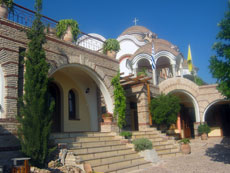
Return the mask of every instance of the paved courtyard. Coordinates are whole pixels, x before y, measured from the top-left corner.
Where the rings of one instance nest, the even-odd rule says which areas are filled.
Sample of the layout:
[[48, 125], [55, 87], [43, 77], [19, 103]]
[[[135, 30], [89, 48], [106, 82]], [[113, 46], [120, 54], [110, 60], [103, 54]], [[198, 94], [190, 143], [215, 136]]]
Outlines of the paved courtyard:
[[206, 141], [202, 141], [199, 139], [195, 139], [191, 140], [191, 147], [192, 153], [188, 155], [186, 155], [175, 157], [169, 158], [162, 160], [157, 164], [156, 164], [151, 168], [137, 172], [140, 173], [195, 173], [230, 173], [230, 138], [210, 138]]

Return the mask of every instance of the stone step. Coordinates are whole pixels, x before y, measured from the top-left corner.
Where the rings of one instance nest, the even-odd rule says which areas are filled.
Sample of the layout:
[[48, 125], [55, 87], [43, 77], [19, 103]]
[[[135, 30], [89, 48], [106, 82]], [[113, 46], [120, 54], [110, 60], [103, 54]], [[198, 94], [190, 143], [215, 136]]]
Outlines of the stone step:
[[127, 173], [133, 171], [139, 170], [140, 169], [144, 169], [144, 168], [152, 166], [153, 165], [149, 162], [143, 160], [143, 161], [130, 165], [123, 165], [125, 166], [121, 165], [122, 166], [118, 165], [117, 166], [117, 167], [113, 169], [112, 168], [107, 170], [104, 170], [104, 173]]
[[158, 134], [137, 134], [139, 135], [133, 135], [132, 138], [133, 139], [148, 138], [148, 139], [158, 137]]
[[162, 140], [151, 140], [151, 139], [149, 140], [152, 141], [153, 146], [154, 145], [162, 145], [171, 144], [175, 144], [175, 141], [173, 140], [164, 140], [166, 139]]
[[97, 165], [92, 165], [93, 169], [96, 171], [102, 171], [112, 169], [114, 169], [118, 167], [122, 167], [131, 165], [139, 163], [144, 161], [144, 159], [140, 157], [131, 159], [126, 159], [115, 161], [111, 161], [113, 162]]
[[84, 147], [86, 148], [80, 147], [73, 147], [69, 148], [69, 152], [70, 151], [80, 154], [88, 153], [99, 152], [114, 150], [116, 150], [125, 149], [126, 147], [126, 145], [124, 144], [117, 144], [115, 145], [107, 145], [95, 147]]
[[97, 167], [103, 165], [116, 163], [118, 164], [119, 162], [128, 161], [132, 161], [133, 163], [136, 162], [143, 160], [143, 158], [138, 155], [133, 155], [130, 157], [129, 155], [129, 158], [125, 158], [125, 155], [121, 155], [119, 156], [115, 156], [111, 158], [104, 158], [92, 160], [87, 161], [86, 163], [88, 163], [93, 167]]
[[153, 145], [153, 148], [156, 150], [161, 149], [165, 149], [177, 147], [175, 144], [163, 144], [159, 145]]
[[115, 137], [113, 136], [98, 136], [96, 137], [78, 137], [76, 138], [76, 142], [92, 142], [103, 141], [107, 141], [108, 139], [108, 141], [111, 140], [115, 139]]
[[69, 132], [69, 133], [67, 132], [65, 133], [52, 133], [50, 138], [53, 139], [71, 138], [80, 137], [91, 137], [106, 136], [111, 136], [112, 133], [108, 132]]
[[133, 136], [138, 135], [146, 135], [150, 134], [148, 135], [154, 134], [158, 134], [160, 133], [156, 130], [157, 131], [136, 131], [132, 132], [132, 134]]
[[114, 150], [99, 152], [95, 152], [89, 153], [89, 152], [84, 154], [80, 154], [76, 153], [78, 155], [84, 160], [93, 159], [107, 157], [118, 155], [125, 154], [129, 154], [135, 152], [133, 151], [129, 148], [124, 148], [126, 149]]
[[157, 137], [153, 138], [148, 138], [150, 141], [155, 142], [162, 142], [167, 141], [167, 140], [161, 137]]
[[61, 138], [57, 138], [55, 139], [55, 143], [65, 143], [80, 142], [92, 142], [101, 141], [112, 140], [116, 137], [112, 136], [94, 136], [88, 137], [84, 136], [81, 136], [77, 137], [71, 137]]
[[99, 157], [100, 158], [95, 158], [87, 159], [83, 160], [84, 162], [89, 163], [92, 165], [97, 165], [109, 163], [116, 162], [121, 160], [125, 160], [134, 159], [140, 157], [137, 153], [133, 151], [133, 152], [128, 153], [124, 154], [119, 154], [107, 156]]
[[76, 147], [80, 147], [84, 148], [89, 147], [98, 147], [108, 145], [116, 145], [121, 144], [121, 141], [119, 140], [111, 140], [109, 141], [105, 141], [89, 142], [76, 142], [70, 143], [68, 144], [68, 148]]

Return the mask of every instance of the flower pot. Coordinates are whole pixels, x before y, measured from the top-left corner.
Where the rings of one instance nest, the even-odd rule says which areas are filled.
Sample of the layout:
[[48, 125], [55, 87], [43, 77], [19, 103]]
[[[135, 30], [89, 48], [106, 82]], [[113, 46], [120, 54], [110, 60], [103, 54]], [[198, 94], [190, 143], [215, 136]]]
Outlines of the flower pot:
[[8, 8], [4, 3], [0, 5], [0, 17], [2, 18], [6, 18], [7, 20], [8, 16]]
[[191, 148], [189, 144], [181, 144], [181, 152], [184, 154], [190, 154], [191, 152]]
[[68, 26], [68, 27], [65, 34], [64, 33], [63, 39], [64, 41], [71, 42], [73, 41], [73, 37], [72, 30], [70, 26]]
[[107, 56], [112, 57], [110, 58], [115, 58], [116, 56], [116, 52], [112, 50], [108, 51], [107, 52]]
[[201, 136], [201, 140], [207, 140], [208, 139], [208, 135], [205, 133], [204, 132]]
[[112, 118], [114, 117], [109, 117], [111, 116], [107, 117], [102, 117], [104, 122], [106, 122], [109, 123], [107, 122], [111, 123], [112, 122]]

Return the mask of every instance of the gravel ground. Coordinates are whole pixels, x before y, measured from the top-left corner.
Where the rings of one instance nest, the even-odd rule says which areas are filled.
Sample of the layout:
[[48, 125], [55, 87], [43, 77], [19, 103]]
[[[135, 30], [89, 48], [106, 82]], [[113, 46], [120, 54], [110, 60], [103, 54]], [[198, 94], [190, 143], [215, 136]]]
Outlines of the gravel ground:
[[192, 139], [190, 144], [191, 146], [191, 150], [192, 150], [191, 154], [176, 157], [166, 158], [148, 169], [140, 171], [136, 171], [136, 173], [230, 173], [230, 138], [210, 138], [206, 141], [202, 141], [199, 139]]

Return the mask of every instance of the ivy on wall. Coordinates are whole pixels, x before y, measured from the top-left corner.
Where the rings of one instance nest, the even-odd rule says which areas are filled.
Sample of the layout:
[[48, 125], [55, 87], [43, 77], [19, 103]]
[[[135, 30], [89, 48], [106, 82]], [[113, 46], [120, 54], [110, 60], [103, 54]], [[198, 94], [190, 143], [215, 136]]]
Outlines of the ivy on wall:
[[114, 116], [117, 116], [118, 124], [119, 128], [121, 128], [125, 126], [126, 124], [125, 118], [126, 110], [126, 101], [125, 92], [123, 88], [120, 84], [120, 71], [118, 71], [117, 75], [113, 78], [111, 82], [114, 88], [114, 106], [115, 104], [114, 112]]

